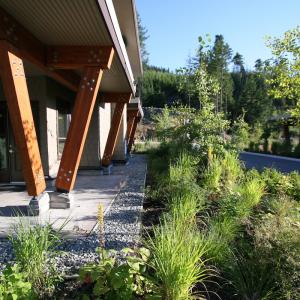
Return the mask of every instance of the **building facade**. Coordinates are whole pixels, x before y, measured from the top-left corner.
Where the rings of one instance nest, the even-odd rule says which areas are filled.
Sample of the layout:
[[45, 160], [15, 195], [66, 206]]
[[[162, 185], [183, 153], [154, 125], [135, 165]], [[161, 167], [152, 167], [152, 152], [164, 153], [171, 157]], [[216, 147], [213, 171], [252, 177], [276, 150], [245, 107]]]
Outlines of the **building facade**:
[[109, 169], [112, 160], [125, 162], [134, 137], [134, 126], [142, 116], [140, 101], [136, 94], [136, 83], [142, 75], [142, 66], [140, 54], [135, 5], [134, 0], [62, 0], [0, 0], [0, 166], [0, 183], [8, 183], [25, 182], [29, 194], [38, 202], [45, 193], [47, 178], [54, 178], [58, 198], [61, 194], [68, 195], [74, 186], [78, 169]]

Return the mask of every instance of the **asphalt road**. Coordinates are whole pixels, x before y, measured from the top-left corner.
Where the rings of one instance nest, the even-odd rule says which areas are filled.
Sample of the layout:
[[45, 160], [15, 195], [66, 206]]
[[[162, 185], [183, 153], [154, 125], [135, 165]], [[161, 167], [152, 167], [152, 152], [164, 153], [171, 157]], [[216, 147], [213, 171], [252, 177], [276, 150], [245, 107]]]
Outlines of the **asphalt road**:
[[240, 159], [244, 162], [247, 169], [256, 168], [257, 170], [261, 170], [265, 168], [269, 168], [272, 167], [282, 172], [286, 172], [287, 173], [293, 171], [298, 171], [300, 174], [300, 159], [296, 159], [292, 158], [275, 156], [273, 155], [261, 154], [246, 152], [242, 152], [240, 155]]

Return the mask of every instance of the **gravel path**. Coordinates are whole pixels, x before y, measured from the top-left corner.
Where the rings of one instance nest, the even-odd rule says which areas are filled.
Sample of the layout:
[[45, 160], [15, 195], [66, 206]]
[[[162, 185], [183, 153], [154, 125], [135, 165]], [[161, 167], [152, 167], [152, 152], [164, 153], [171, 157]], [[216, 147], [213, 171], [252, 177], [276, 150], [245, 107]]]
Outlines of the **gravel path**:
[[[126, 247], [133, 247], [139, 243], [140, 230], [141, 226], [141, 214], [143, 206], [145, 180], [147, 168], [147, 159], [145, 155], [133, 155], [128, 165], [124, 166], [115, 166], [112, 173], [121, 173], [126, 174], [126, 180], [124, 185], [104, 217], [105, 247], [109, 249], [114, 249], [118, 251]], [[95, 251], [99, 244], [99, 234], [96, 227], [93, 233], [86, 237], [77, 237], [76, 240], [67, 240], [61, 245], [59, 250], [64, 251], [55, 259], [59, 269], [67, 274], [71, 274], [77, 271], [83, 265], [89, 263], [98, 261], [98, 256]], [[0, 239], [0, 272], [4, 268], [7, 263], [12, 263], [14, 258], [11, 245], [7, 239]]]

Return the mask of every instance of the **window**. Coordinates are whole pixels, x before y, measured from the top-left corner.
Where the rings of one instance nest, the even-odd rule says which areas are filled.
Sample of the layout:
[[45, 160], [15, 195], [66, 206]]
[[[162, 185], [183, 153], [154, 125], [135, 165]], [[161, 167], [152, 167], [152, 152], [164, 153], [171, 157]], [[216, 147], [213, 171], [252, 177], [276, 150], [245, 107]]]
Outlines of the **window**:
[[69, 127], [71, 120], [71, 113], [70, 104], [67, 102], [60, 100], [59, 100], [57, 105], [58, 115], [58, 135], [57, 133], [58, 139], [58, 158], [61, 158], [66, 140]]

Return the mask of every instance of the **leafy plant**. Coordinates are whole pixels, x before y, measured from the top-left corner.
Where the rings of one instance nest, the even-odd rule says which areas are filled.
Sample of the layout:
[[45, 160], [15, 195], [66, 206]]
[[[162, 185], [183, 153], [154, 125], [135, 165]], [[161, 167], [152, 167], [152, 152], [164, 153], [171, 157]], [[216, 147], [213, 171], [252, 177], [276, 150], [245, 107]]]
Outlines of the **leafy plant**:
[[8, 300], [29, 299], [35, 299], [33, 292], [31, 283], [27, 280], [27, 274], [20, 271], [20, 267], [16, 264], [15, 265], [6, 267], [6, 268], [3, 272], [2, 276], [0, 278], [0, 298], [4, 300]]
[[207, 251], [207, 243], [199, 234], [194, 227], [178, 222], [178, 219], [172, 220], [164, 218], [161, 225], [154, 229], [154, 236], [149, 238], [147, 244], [152, 254], [151, 259], [149, 263], [154, 270], [159, 283], [163, 299], [170, 300], [176, 300], [191, 299], [193, 292], [193, 287], [200, 282], [203, 286], [205, 281], [212, 273], [206, 266], [204, 256]]
[[230, 284], [228, 289], [227, 287], [227, 293], [230, 298], [235, 298], [243, 300], [265, 300], [278, 299], [278, 294], [276, 291], [276, 284], [273, 266], [269, 261], [262, 257], [259, 251], [247, 248], [248, 249], [240, 249], [240, 252], [234, 253], [226, 267], [225, 272], [226, 276]]
[[84, 299], [90, 296], [94, 299], [94, 297], [101, 297], [101, 299], [122, 299], [126, 300], [135, 299], [135, 296], [146, 296], [146, 299], [161, 299], [157, 291], [154, 281], [147, 273], [147, 263], [149, 259], [150, 253], [146, 248], [141, 248], [136, 251], [128, 248], [123, 249], [122, 253], [126, 255], [124, 263], [119, 264], [114, 256], [115, 252], [105, 250], [101, 248], [98, 250], [100, 257], [100, 262], [96, 265], [90, 265], [83, 267], [80, 271], [80, 278], [84, 283], [92, 286], [92, 290], [90, 294], [85, 294]]
[[231, 188], [236, 184], [238, 180], [242, 178], [243, 174], [243, 170], [241, 161], [238, 158], [237, 154], [230, 152], [226, 151], [228, 152], [225, 152], [224, 157], [221, 162], [222, 173], [222, 177], [223, 185], [225, 189]]
[[61, 280], [53, 260], [54, 257], [57, 253], [56, 248], [60, 243], [59, 233], [55, 232], [52, 228], [51, 224], [42, 225], [38, 224], [34, 225], [20, 218], [19, 222], [14, 227], [10, 238], [15, 256], [16, 261], [20, 268], [20, 270], [26, 274], [28, 280], [32, 285], [32, 287], [36, 295], [40, 295], [42, 297], [46, 295], [51, 295], [54, 290], [56, 283]]

